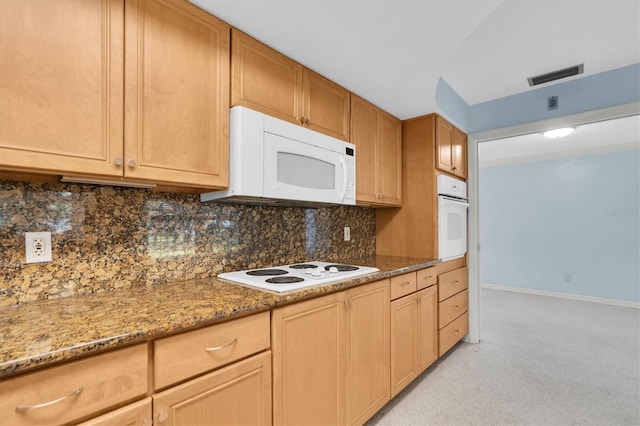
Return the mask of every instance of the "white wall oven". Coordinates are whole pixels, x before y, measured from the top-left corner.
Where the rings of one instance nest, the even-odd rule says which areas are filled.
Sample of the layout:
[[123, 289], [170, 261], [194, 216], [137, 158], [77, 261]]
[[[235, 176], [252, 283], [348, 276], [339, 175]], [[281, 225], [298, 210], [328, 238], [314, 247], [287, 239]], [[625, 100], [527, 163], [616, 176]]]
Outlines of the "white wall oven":
[[438, 257], [443, 260], [448, 260], [463, 257], [467, 251], [467, 210], [469, 206], [467, 199], [467, 188], [465, 182], [445, 175], [437, 175], [438, 202]]

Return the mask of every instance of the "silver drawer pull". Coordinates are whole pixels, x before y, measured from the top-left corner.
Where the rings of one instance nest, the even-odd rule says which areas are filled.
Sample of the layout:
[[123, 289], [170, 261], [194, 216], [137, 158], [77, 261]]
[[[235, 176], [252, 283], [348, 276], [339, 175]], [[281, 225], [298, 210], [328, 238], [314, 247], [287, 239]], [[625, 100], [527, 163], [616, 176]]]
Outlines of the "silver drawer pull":
[[81, 386], [69, 394], [51, 401], [46, 402], [30, 406], [19, 406], [15, 408], [15, 412], [22, 413], [34, 410], [51, 406], [59, 403], [67, 399], [80, 395], [84, 390]]
[[458, 284], [459, 282], [460, 281], [457, 280], [453, 281], [452, 285], [453, 284]]
[[406, 281], [408, 282], [405, 282], [401, 283], [401, 286], [405, 286], [410, 284], [410, 282]]
[[230, 342], [222, 346], [214, 347], [210, 347], [205, 349], [206, 352], [212, 352], [217, 351], [236, 344], [237, 342], [237, 338], [235, 338]]
[[452, 308], [455, 310], [459, 309], [459, 305], [456, 305]]

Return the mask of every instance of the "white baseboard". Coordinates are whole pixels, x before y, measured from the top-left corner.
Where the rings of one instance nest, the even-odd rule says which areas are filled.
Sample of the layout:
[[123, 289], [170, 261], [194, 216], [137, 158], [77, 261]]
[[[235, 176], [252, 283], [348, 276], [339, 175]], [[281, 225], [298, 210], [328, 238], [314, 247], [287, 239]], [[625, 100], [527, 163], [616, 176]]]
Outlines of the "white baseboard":
[[484, 288], [508, 291], [529, 294], [554, 297], [575, 300], [604, 304], [618, 306], [640, 309], [640, 302], [636, 302], [623, 300], [603, 298], [551, 291], [524, 288], [485, 283], [481, 283], [479, 287]]

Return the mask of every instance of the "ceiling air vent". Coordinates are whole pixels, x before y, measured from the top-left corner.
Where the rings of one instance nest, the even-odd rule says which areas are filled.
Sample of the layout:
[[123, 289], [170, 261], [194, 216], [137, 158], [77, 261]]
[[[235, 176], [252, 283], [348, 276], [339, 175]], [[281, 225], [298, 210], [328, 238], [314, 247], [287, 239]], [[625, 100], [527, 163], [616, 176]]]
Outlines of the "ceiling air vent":
[[534, 86], [545, 83], [557, 80], [576, 75], [583, 73], [584, 63], [578, 65], [536, 76], [530, 77], [527, 79], [530, 86]]

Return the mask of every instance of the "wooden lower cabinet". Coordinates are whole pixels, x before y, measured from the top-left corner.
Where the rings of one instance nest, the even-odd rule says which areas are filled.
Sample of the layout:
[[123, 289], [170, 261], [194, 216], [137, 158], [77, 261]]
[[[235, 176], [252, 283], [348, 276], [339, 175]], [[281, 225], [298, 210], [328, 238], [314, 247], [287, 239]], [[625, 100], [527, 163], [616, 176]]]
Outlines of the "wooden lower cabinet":
[[417, 377], [417, 294], [412, 294], [391, 302], [391, 388], [392, 396], [396, 395], [407, 385]]
[[461, 258], [448, 261], [439, 265], [438, 286], [439, 291], [438, 300], [439, 342], [438, 346], [439, 352], [439, 356], [442, 356], [452, 347], [468, 333], [468, 272], [465, 259]]
[[126, 406], [80, 424], [80, 426], [152, 426], [152, 399], [148, 397], [143, 400], [133, 403]]
[[439, 355], [442, 356], [468, 333], [468, 314], [466, 312], [449, 324], [441, 329], [439, 333]]
[[153, 396], [153, 423], [159, 425], [271, 425], [271, 351], [266, 351], [257, 355], [164, 391]]
[[387, 403], [390, 399], [390, 313], [389, 304], [390, 298], [389, 281], [385, 280], [377, 283], [355, 288], [346, 292], [347, 308], [346, 320], [347, 330], [346, 336], [347, 374], [347, 403], [347, 424], [362, 424]]
[[431, 286], [417, 293], [418, 311], [418, 375], [438, 359], [438, 304], [437, 300], [438, 290], [438, 286]]
[[389, 400], [389, 279], [345, 291], [272, 310], [273, 390], [273, 419], [275, 424], [362, 424]]
[[78, 421], [135, 399], [144, 397], [148, 390], [148, 349], [146, 343], [117, 350], [0, 381], [0, 425], [50, 425], [65, 424]]
[[391, 392], [394, 397], [438, 358], [437, 344], [438, 339], [437, 302], [437, 286], [433, 286], [393, 301], [391, 305]]

